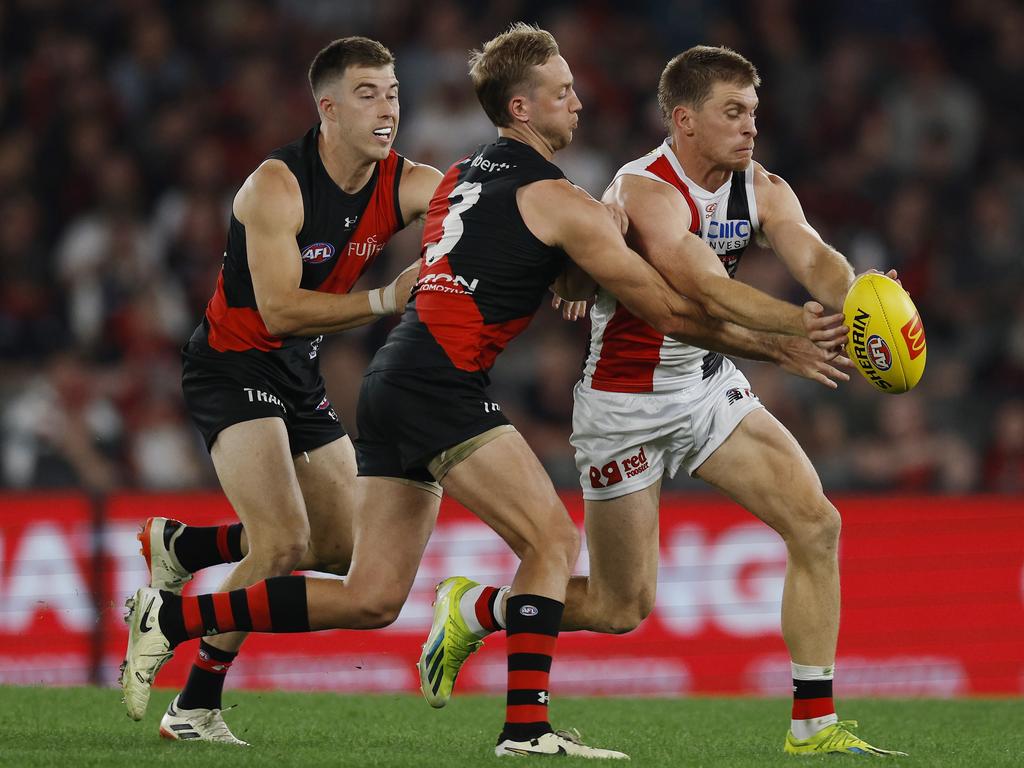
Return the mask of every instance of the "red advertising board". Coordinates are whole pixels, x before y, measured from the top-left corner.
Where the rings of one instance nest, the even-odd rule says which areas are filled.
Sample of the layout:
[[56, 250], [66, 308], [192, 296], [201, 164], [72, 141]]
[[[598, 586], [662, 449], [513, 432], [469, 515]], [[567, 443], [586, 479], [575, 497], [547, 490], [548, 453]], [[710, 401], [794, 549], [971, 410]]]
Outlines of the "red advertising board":
[[[837, 664], [837, 695], [946, 696], [1024, 692], [1024, 498], [859, 497], [837, 500], [845, 521], [840, 552], [844, 607]], [[713, 497], [667, 497], [662, 506], [659, 586], [655, 612], [640, 628], [621, 637], [569, 632], [560, 636], [552, 686], [562, 694], [677, 695], [692, 693], [785, 694], [789, 685], [789, 662], [778, 624], [786, 551], [779, 537], [731, 502]], [[90, 504], [77, 497], [0, 497], [0, 683], [87, 683], [96, 664], [103, 683], [113, 683], [124, 649], [123, 601], [146, 577], [135, 534], [145, 517], [160, 514], [200, 525], [233, 520], [231, 509], [220, 494], [150, 496], [117, 495], [106, 500], [105, 513], [94, 525]], [[446, 575], [461, 574], [492, 584], [508, 584], [517, 561], [495, 535], [456, 504], [446, 502], [407, 605], [396, 624], [384, 630], [251, 637], [232, 671], [232, 687], [349, 691], [413, 691], [418, 687], [414, 663], [429, 626], [434, 584]], [[504, 637], [491, 637], [460, 675], [460, 690], [499, 691], [505, 687]], [[180, 686], [194, 655], [195, 641], [183, 645], [157, 679], [160, 686]], [[214, 591], [229, 566], [220, 566], [197, 575], [189, 592]], [[582, 522], [582, 506], [576, 494], [563, 496], [575, 520]], [[587, 572], [585, 547], [577, 570]]]

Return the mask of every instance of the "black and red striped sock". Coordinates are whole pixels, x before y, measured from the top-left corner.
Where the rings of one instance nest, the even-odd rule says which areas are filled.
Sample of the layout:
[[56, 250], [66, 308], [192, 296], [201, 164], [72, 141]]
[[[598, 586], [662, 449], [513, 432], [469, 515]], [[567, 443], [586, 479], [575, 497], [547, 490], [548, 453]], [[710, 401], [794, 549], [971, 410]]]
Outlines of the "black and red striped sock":
[[[240, 561], [243, 557], [241, 546], [242, 523], [216, 526], [186, 526], [174, 543], [174, 554], [185, 569], [192, 573], [213, 565]], [[181, 524], [176, 521], [169, 521], [164, 529], [165, 546]]]
[[163, 602], [159, 615], [160, 629], [173, 646], [187, 639], [235, 631], [286, 633], [306, 632], [310, 630], [306, 593], [306, 576], [282, 576], [270, 578], [244, 589], [194, 596], [179, 596], [161, 590]]
[[222, 650], [201, 640], [197, 655], [185, 686], [178, 697], [178, 706], [182, 709], [222, 709], [222, 694], [226, 676], [237, 653]]
[[564, 609], [563, 603], [542, 596], [521, 594], [509, 597], [507, 603], [507, 617], [508, 688], [505, 726], [499, 740], [527, 741], [552, 731], [548, 718], [549, 684], [550, 669]]
[[835, 710], [833, 698], [833, 666], [817, 667], [793, 663], [793, 700], [791, 730], [795, 738], [799, 740], [807, 739], [838, 720]]

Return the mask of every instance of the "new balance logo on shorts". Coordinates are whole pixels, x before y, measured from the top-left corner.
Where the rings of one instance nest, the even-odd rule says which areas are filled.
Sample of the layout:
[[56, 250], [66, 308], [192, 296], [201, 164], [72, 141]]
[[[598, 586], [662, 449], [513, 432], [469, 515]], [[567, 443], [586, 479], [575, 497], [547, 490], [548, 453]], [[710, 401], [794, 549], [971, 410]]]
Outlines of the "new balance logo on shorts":
[[758, 399], [749, 388], [732, 388], [726, 391], [727, 400], [730, 405], [734, 404], [745, 397], [749, 398]]
[[624, 477], [633, 477], [649, 469], [649, 464], [642, 446], [637, 453], [621, 460], [613, 460], [600, 468], [593, 466], [588, 469], [592, 488], [604, 488], [621, 482]]

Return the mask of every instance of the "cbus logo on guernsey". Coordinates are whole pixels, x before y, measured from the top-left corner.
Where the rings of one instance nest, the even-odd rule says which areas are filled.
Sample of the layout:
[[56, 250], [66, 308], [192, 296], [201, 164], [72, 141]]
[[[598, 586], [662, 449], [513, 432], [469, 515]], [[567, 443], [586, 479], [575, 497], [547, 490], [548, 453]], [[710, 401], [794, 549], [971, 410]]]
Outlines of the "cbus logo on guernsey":
[[889, 370], [892, 364], [892, 355], [885, 341], [879, 335], [873, 335], [868, 338], [866, 346], [872, 362], [877, 369], [884, 371]]
[[914, 317], [901, 328], [901, 333], [906, 343], [911, 361], [915, 359], [925, 350], [926, 344], [922, 322], [919, 313], [915, 313]]
[[302, 261], [306, 263], [317, 264], [325, 262], [331, 259], [335, 253], [335, 249], [332, 244], [319, 242], [305, 247], [301, 254]]

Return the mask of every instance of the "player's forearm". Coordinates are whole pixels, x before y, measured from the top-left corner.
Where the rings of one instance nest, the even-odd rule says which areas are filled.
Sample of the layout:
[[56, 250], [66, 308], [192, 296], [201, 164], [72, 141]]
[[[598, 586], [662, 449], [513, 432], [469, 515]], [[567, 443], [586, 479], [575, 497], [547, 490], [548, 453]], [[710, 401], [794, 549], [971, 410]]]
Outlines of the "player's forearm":
[[724, 320], [708, 317], [703, 319], [689, 319], [681, 333], [670, 334], [675, 340], [727, 355], [758, 361], [773, 362], [778, 358], [779, 348], [774, 334], [753, 330]]
[[841, 310], [846, 296], [855, 276], [853, 268], [842, 254], [822, 243], [805, 286], [811, 295], [827, 307], [837, 310]]
[[333, 294], [296, 288], [292, 291], [258, 303], [260, 314], [269, 332], [276, 336], [313, 336], [333, 333], [370, 323], [380, 315], [374, 312], [369, 297], [369, 290], [346, 294]]
[[804, 333], [801, 308], [770, 296], [746, 284], [718, 275], [704, 275], [697, 281], [698, 293], [695, 297], [711, 316], [751, 329], [799, 336]]

